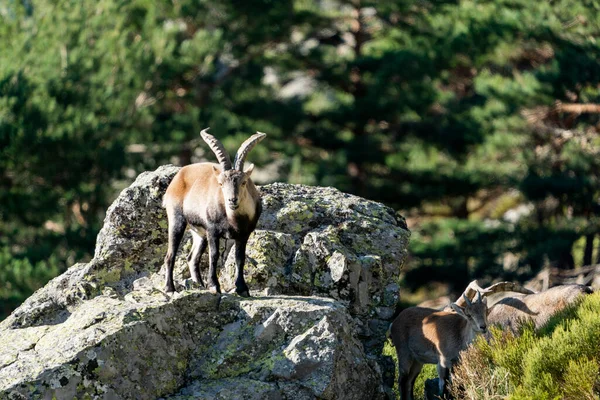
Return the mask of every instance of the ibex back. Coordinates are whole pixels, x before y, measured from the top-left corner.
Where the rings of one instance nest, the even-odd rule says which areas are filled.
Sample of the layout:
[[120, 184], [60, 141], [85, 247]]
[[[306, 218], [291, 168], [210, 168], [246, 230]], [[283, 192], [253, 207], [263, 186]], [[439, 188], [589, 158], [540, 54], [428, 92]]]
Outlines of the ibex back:
[[411, 307], [401, 312], [393, 322], [390, 328], [390, 335], [397, 352], [398, 364], [398, 383], [402, 400], [412, 400], [414, 383], [424, 364], [437, 364], [441, 395], [446, 395], [449, 375], [453, 363], [458, 358], [460, 351], [465, 349], [472, 340], [477, 332], [487, 332], [487, 302], [478, 291], [477, 300], [472, 302], [464, 295], [465, 307], [461, 307], [454, 303], [450, 305], [455, 312], [445, 311], [419, 307]]

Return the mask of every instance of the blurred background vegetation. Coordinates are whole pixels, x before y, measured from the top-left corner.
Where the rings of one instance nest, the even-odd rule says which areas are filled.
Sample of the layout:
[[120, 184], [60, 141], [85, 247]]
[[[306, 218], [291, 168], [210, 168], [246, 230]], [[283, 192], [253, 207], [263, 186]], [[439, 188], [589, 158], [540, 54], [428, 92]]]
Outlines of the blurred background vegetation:
[[464, 1], [272, 0], [5, 0], [0, 3], [0, 320], [42, 284], [74, 263], [90, 259], [105, 210], [118, 193], [140, 173], [166, 163], [185, 164], [213, 158], [199, 140], [199, 130], [209, 126], [231, 151], [249, 134], [260, 129], [270, 135], [250, 156], [261, 169], [255, 176], [260, 183], [275, 181], [331, 186], [388, 204], [406, 217], [412, 233], [411, 258], [403, 276], [403, 291], [461, 291], [472, 278], [526, 280], [544, 267], [572, 268], [600, 262], [600, 38], [600, 1], [588, 0], [531, 1], [527, 0]]

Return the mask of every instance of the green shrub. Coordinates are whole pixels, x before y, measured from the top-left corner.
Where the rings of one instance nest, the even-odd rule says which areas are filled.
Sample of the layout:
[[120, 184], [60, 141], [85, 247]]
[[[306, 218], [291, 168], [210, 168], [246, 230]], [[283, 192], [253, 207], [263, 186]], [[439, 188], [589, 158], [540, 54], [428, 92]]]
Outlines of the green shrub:
[[[585, 391], [584, 387], [566, 387], [566, 375], [572, 362], [578, 361], [593, 360], [600, 356], [600, 293], [587, 298], [577, 309], [576, 318], [567, 320], [563, 324], [557, 325], [552, 335], [540, 338], [537, 344], [527, 353], [527, 357], [523, 361], [524, 368], [523, 387], [547, 392], [551, 396], [562, 396], [567, 391], [572, 392]], [[591, 377], [579, 377], [585, 381], [598, 376], [598, 364], [595, 360], [596, 367]], [[589, 372], [589, 365], [585, 362], [586, 368], [578, 368], [582, 372]], [[540, 380], [540, 375], [547, 378]]]
[[484, 338], [480, 336], [475, 340], [474, 345], [470, 347], [466, 353], [468, 356], [462, 358], [461, 362], [454, 367], [452, 374], [452, 381], [451, 392], [456, 398], [483, 399], [504, 398], [513, 388], [510, 378], [511, 374], [509, 370], [500, 365], [496, 365], [496, 368], [488, 368], [493, 364], [497, 350], [510, 341], [510, 336], [506, 336], [499, 330], [495, 330], [493, 334], [495, 339], [490, 343], [486, 342]]
[[[500, 367], [508, 370], [508, 379], [513, 387], [520, 385], [523, 375], [523, 368], [522, 361], [528, 351], [534, 344], [536, 340], [532, 325], [528, 325], [526, 328], [521, 330], [520, 335], [515, 336], [512, 332], [505, 332], [499, 331], [494, 337], [491, 348], [492, 358]], [[498, 335], [501, 335], [501, 339], [497, 339]]]
[[600, 396], [600, 292], [586, 297], [583, 301], [564, 310], [536, 332], [531, 324], [526, 326], [517, 335], [494, 328], [489, 343], [479, 338], [472, 347], [464, 353], [461, 362], [454, 370], [452, 391], [456, 397], [470, 399], [509, 398], [515, 400], [524, 399], [596, 399]]
[[594, 387], [596, 386], [598, 379], [598, 358], [592, 359], [570, 360], [567, 370], [564, 375], [564, 399], [595, 399], [597, 397], [598, 390], [594, 396]]
[[7, 248], [0, 248], [0, 321], [4, 319], [11, 311], [20, 304], [36, 290], [44, 285], [51, 279], [59, 274], [60, 270], [59, 263], [54, 255], [47, 260], [33, 264], [26, 258], [20, 258], [12, 256]]

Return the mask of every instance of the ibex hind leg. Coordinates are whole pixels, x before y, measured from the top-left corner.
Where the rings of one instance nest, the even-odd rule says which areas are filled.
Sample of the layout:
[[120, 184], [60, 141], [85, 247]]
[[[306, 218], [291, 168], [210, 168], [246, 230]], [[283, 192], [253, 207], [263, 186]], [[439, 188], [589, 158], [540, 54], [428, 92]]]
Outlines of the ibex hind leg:
[[230, 239], [224, 239], [224, 242], [223, 251], [221, 255], [221, 267], [224, 268], [229, 254], [235, 242], [234, 240]]
[[408, 349], [403, 346], [399, 343], [394, 343], [396, 347], [397, 356], [398, 362], [398, 389], [400, 393], [400, 400], [413, 400], [413, 392], [411, 376], [411, 371], [413, 368], [414, 361], [406, 357]]
[[409, 383], [411, 393], [411, 398], [414, 398], [414, 385], [417, 378], [423, 367], [423, 364], [415, 361], [411, 367], [408, 375]]
[[201, 286], [204, 286], [199, 267], [202, 254], [203, 254], [207, 246], [207, 242], [206, 238], [199, 233], [192, 229], [193, 245], [188, 258], [188, 264], [192, 280], [197, 284]]
[[177, 250], [183, 237], [187, 223], [182, 213], [178, 210], [174, 210], [166, 213], [168, 214], [168, 250], [164, 261], [166, 266], [165, 287], [165, 292], [174, 292], [175, 288], [173, 280], [173, 272]]
[[398, 389], [400, 393], [400, 400], [413, 400], [411, 383], [408, 372], [399, 371], [398, 382]]

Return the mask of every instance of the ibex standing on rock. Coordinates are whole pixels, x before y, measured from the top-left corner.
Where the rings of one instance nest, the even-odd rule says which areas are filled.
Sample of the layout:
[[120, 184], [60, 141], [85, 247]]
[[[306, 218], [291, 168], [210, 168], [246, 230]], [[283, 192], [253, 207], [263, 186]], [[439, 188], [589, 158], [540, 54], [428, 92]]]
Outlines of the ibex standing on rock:
[[438, 310], [420, 307], [410, 307], [401, 312], [390, 327], [390, 335], [397, 352], [398, 364], [398, 382], [402, 400], [412, 400], [414, 383], [424, 364], [436, 364], [439, 378], [440, 392], [442, 396], [446, 394], [450, 370], [454, 361], [458, 358], [460, 351], [464, 350], [474, 338], [477, 332], [485, 333], [487, 329], [487, 299], [481, 297], [481, 293], [477, 291], [477, 300], [472, 301], [463, 293], [464, 307], [452, 302], [451, 307], [455, 312]]
[[244, 297], [249, 297], [249, 290], [244, 279], [245, 250], [249, 236], [254, 231], [262, 210], [261, 198], [250, 177], [253, 169], [253, 164], [244, 170], [244, 162], [251, 149], [267, 135], [258, 132], [241, 145], [232, 164], [221, 142], [207, 132], [208, 128], [201, 132], [201, 136], [217, 157], [219, 164], [207, 163], [198, 163], [183, 167], [175, 176], [168, 187], [163, 199], [163, 205], [166, 209], [168, 218], [168, 251], [165, 258], [166, 270], [166, 292], [174, 292], [173, 271], [177, 249], [183, 237], [187, 224], [192, 228], [193, 244], [188, 260], [191, 276], [194, 281], [203, 286], [199, 268], [200, 259], [208, 243], [209, 251], [209, 269], [210, 283], [209, 290], [214, 293], [221, 293], [216, 270], [219, 257], [219, 238], [235, 240], [236, 249], [235, 256], [237, 271], [235, 292]]

